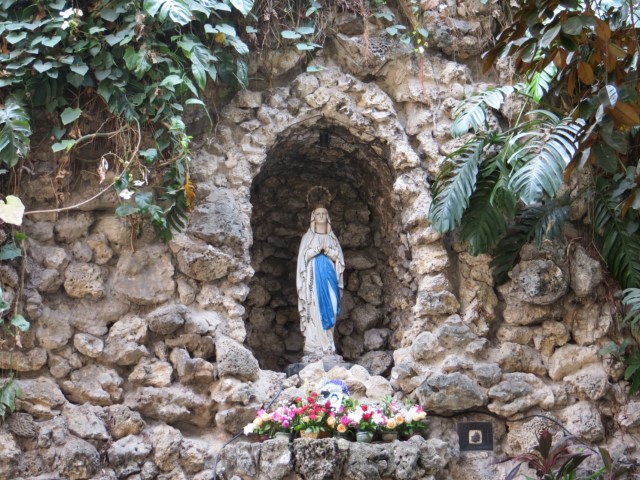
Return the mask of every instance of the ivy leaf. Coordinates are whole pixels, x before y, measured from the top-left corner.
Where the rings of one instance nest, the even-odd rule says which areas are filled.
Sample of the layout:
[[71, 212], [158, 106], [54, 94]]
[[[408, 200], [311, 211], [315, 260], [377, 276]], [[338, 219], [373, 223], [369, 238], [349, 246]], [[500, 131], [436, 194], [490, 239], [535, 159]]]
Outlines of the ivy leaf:
[[116, 208], [115, 212], [116, 216], [120, 217], [124, 217], [140, 212], [139, 208], [138, 208], [134, 206], [129, 203], [123, 202]]
[[286, 39], [297, 39], [302, 38], [300, 34], [294, 31], [290, 30], [283, 30], [285, 31], [281, 31], [281, 36]]
[[81, 116], [82, 110], [79, 108], [74, 109], [70, 108], [66, 108], [61, 114], [60, 116], [63, 124], [66, 125], [76, 120]]
[[254, 1], [255, 0], [230, 0], [230, 2], [243, 16], [247, 16], [253, 7]]
[[15, 166], [20, 158], [26, 156], [29, 150], [30, 142], [29, 137], [31, 136], [30, 119], [26, 111], [20, 103], [14, 98], [10, 97], [6, 102], [4, 108], [0, 108], [0, 125], [2, 128], [0, 131], [0, 161], [11, 167]]
[[53, 47], [57, 45], [61, 40], [61, 36], [57, 35], [54, 36], [48, 39], [42, 40], [43, 41], [41, 43], [45, 46], [49, 47]]
[[81, 76], [85, 76], [89, 69], [87, 65], [82, 62], [80, 62], [70, 66], [70, 70], [75, 73]]
[[13, 33], [8, 34], [4, 37], [8, 43], [15, 44], [21, 41], [27, 37], [27, 33], [23, 31], [15, 33]]
[[25, 208], [25, 207], [20, 198], [12, 195], [6, 196], [6, 203], [0, 199], [0, 219], [4, 222], [15, 225], [21, 225]]
[[135, 197], [136, 204], [140, 211], [145, 212], [149, 207], [149, 206], [153, 204], [153, 192], [136, 192]]
[[33, 68], [39, 73], [43, 73], [53, 68], [53, 63], [51, 62], [43, 62], [39, 60], [33, 64]]
[[25, 332], [29, 329], [30, 325], [30, 322], [25, 319], [22, 315], [18, 314], [16, 314], [14, 318], [11, 319], [10, 323], [21, 331]]
[[11, 260], [18, 257], [22, 256], [22, 250], [14, 244], [16, 243], [11, 242], [4, 245], [0, 250], [0, 260]]
[[55, 143], [52, 146], [52, 152], [69, 151], [76, 144], [76, 140], [62, 140], [61, 142]]

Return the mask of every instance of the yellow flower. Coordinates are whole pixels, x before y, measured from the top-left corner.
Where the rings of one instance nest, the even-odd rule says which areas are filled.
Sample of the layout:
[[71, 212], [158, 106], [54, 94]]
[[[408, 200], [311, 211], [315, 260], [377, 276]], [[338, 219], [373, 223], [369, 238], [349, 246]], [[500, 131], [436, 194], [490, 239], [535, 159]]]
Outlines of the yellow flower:
[[333, 427], [335, 425], [336, 421], [335, 417], [331, 417], [331, 416], [327, 418], [326, 422], [329, 427]]
[[386, 428], [390, 430], [392, 430], [396, 428], [397, 426], [396, 420], [392, 419], [389, 419], [386, 425]]
[[261, 417], [262, 421], [267, 422], [271, 420], [272, 419], [272, 415], [267, 413], [265, 413], [261, 415]]
[[222, 44], [225, 42], [225, 34], [222, 32], [217, 32], [214, 37], [214, 41], [217, 43]]
[[307, 416], [303, 416], [305, 417], [302, 417], [302, 423], [308, 423], [310, 420], [311, 419]]
[[419, 421], [425, 419], [427, 415], [426, 412], [422, 411], [415, 414], [414, 419]]
[[343, 424], [339, 424], [337, 427], [337, 431], [341, 433], [344, 433], [346, 430], [346, 426]]
[[397, 424], [398, 425], [402, 425], [404, 422], [404, 417], [402, 415], [398, 414], [397, 416], [396, 414], [395, 420]]
[[255, 418], [253, 422], [256, 427], [261, 427], [263, 424], [264, 423], [262, 419], [260, 418]]

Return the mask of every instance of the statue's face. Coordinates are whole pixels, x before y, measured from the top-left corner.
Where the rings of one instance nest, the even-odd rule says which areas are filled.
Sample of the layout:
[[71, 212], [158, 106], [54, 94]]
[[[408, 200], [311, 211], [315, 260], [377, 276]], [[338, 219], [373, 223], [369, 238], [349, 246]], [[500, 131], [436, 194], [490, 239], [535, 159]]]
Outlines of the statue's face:
[[319, 208], [314, 211], [314, 217], [316, 224], [321, 225], [323, 225], [327, 223], [328, 219], [328, 213], [326, 209], [324, 208]]

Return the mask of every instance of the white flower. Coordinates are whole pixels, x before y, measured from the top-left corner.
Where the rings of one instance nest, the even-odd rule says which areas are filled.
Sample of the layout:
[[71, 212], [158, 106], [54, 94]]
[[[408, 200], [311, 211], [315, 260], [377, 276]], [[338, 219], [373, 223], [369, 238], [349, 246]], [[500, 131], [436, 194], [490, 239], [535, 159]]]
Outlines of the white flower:
[[134, 186], [140, 187], [145, 185], [147, 183], [143, 180], [136, 180], [133, 182]]
[[73, 15], [74, 13], [74, 9], [72, 8], [68, 8], [70, 9], [65, 10], [60, 13], [60, 16], [65, 19], [67, 19]]
[[64, 30], [68, 29], [70, 25], [68, 21], [65, 20], [62, 24], [61, 27], [62, 30]]
[[424, 52], [424, 48], [425, 47], [422, 46], [418, 47], [418, 50], [420, 54], [423, 54]]
[[249, 435], [253, 433], [256, 427], [254, 423], [250, 423], [244, 427], [243, 432], [245, 435]]
[[134, 192], [127, 189], [123, 189], [119, 194], [120, 197], [126, 200], [130, 199], [134, 194]]
[[76, 8], [72, 10], [74, 11], [73, 12], [76, 16], [81, 17], [83, 16], [83, 11], [81, 9], [77, 8]]

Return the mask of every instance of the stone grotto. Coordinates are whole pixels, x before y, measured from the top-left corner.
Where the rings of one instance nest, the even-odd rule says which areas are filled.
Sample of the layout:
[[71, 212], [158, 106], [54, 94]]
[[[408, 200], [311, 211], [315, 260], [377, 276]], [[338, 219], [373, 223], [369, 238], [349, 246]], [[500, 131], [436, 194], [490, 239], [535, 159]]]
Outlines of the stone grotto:
[[[562, 436], [561, 425], [583, 442], [604, 447], [630, 463], [640, 458], [640, 400], [627, 397], [622, 364], [598, 352], [608, 341], [620, 339], [612, 298], [618, 294], [593, 249], [579, 240], [585, 212], [576, 207], [562, 240], [525, 248], [506, 285], [494, 286], [487, 255], [470, 256], [454, 236], [440, 236], [427, 222], [432, 183], [445, 156], [461, 144], [449, 134], [453, 109], [462, 98], [511, 73], [505, 62], [490, 76], [481, 76], [477, 56], [489, 42], [496, 4], [464, 0], [446, 3], [452, 21], [431, 23], [429, 59], [420, 65], [410, 48], [389, 40], [374, 22], [365, 30], [361, 19], [347, 13], [335, 16], [326, 44], [312, 61], [323, 69], [308, 74], [305, 59], [293, 49], [252, 60], [253, 73], [269, 77], [236, 94], [223, 108], [213, 134], [199, 133], [191, 173], [199, 191], [187, 228], [165, 245], [146, 224], [135, 237], [127, 220], [113, 216], [118, 196], [110, 192], [74, 211], [34, 215], [24, 222], [29, 255], [24, 276], [25, 314], [33, 324], [18, 346], [4, 343], [0, 351], [0, 372], [14, 371], [22, 393], [15, 412], [0, 427], [0, 479], [184, 480], [457, 479], [501, 479], [512, 466], [494, 460], [530, 450], [544, 427]], [[333, 439], [258, 442], [243, 436], [230, 442], [273, 397], [290, 398], [327, 379], [343, 379], [355, 399], [413, 398], [428, 410], [428, 434], [401, 442], [364, 444]], [[295, 284], [296, 254], [311, 215], [304, 196], [315, 184], [328, 188], [333, 198], [328, 212], [345, 257], [343, 308], [335, 329], [335, 343], [346, 364], [326, 371], [318, 361], [287, 378], [286, 367], [302, 361], [303, 345]], [[28, 209], [47, 208], [57, 201], [50, 185], [54, 169], [46, 140], [32, 155], [33, 173], [23, 177], [22, 193]], [[490, 422], [493, 438], [492, 450], [461, 452], [457, 429], [459, 422]], [[94, 174], [68, 187], [67, 204], [90, 197], [101, 188]], [[7, 293], [16, 291], [21, 273], [5, 262], [0, 267], [0, 278]], [[570, 193], [580, 188], [578, 179], [567, 187]]]

